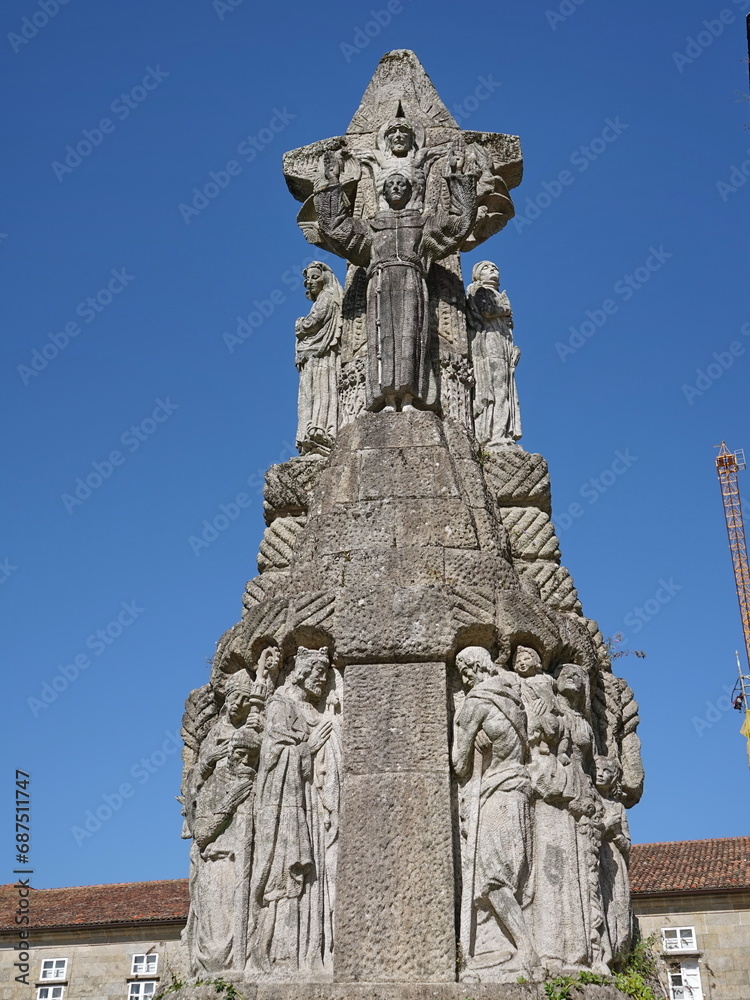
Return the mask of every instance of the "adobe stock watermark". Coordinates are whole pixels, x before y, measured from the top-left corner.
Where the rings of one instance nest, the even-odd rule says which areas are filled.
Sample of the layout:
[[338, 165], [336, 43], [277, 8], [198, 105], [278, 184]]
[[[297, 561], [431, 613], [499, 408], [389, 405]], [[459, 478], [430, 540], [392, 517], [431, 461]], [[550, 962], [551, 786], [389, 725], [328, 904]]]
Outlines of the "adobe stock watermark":
[[[369, 14], [371, 18], [362, 24], [355, 27], [351, 42], [339, 42], [339, 48], [347, 63], [367, 48], [390, 24], [394, 17], [402, 13], [405, 9], [404, 0], [389, 0], [383, 9], [370, 9]], [[405, 0], [407, 4], [413, 0]]]
[[729, 172], [728, 181], [720, 180], [716, 182], [717, 191], [722, 201], [726, 203], [731, 195], [738, 192], [747, 182], [750, 177], [750, 146], [745, 151], [748, 155], [748, 159], [744, 160], [738, 165], [732, 165]]
[[[523, 211], [517, 213], [513, 221], [517, 231], [522, 232], [541, 216], [542, 212], [549, 208], [562, 194], [564, 190], [576, 182], [577, 175], [567, 169], [563, 169], [552, 180], [542, 182], [540, 192], [534, 196], [525, 199]], [[587, 170], [594, 162], [600, 158], [629, 126], [618, 117], [606, 118], [601, 133], [573, 151], [569, 158], [570, 164], [576, 168], [579, 175]]]
[[[66, 146], [64, 160], [52, 160], [51, 167], [59, 182], [63, 181], [67, 175], [71, 173], [104, 142], [105, 136], [113, 133], [117, 127], [115, 122], [108, 117], [102, 117], [92, 129], [86, 128], [81, 131], [82, 138], [76, 141], [74, 147], [71, 143]], [[132, 87], [127, 93], [123, 93], [111, 102], [110, 111], [121, 121], [125, 121], [170, 74], [157, 64], [156, 68], [148, 66], [140, 83]]]
[[[230, 354], [234, 352], [237, 347], [249, 339], [255, 331], [267, 321], [274, 313], [278, 307], [287, 301], [288, 293], [277, 287], [268, 292], [266, 297], [260, 300], [254, 299], [250, 311], [244, 315], [236, 315], [235, 333], [224, 331], [222, 338]], [[301, 262], [285, 270], [281, 276], [281, 282], [291, 291], [301, 287], [304, 280], [302, 274], [303, 269], [316, 258], [308, 256]]]
[[[683, 74], [686, 66], [691, 65], [720, 37], [724, 34], [726, 27], [736, 21], [736, 14], [730, 7], [726, 7], [717, 13], [715, 18], [703, 20], [697, 34], [686, 37], [683, 51], [673, 51], [672, 59], [678, 71]], [[730, 0], [734, 5], [744, 11], [750, 6], [749, 0]]]
[[0, 561], [0, 584], [7, 582], [11, 575], [19, 569], [19, 567], [11, 563], [9, 557], [7, 557]]
[[[82, 328], [76, 320], [70, 320], [58, 331], [49, 333], [45, 342], [39, 347], [32, 350], [28, 365], [17, 364], [17, 371], [24, 385], [28, 385], [32, 378], [36, 378], [63, 351], [68, 347], [72, 339], [80, 335]], [[75, 309], [75, 314], [86, 324], [92, 323], [135, 278], [124, 268], [110, 270], [112, 278], [94, 294], [81, 301]]]
[[[638, 457], [631, 454], [630, 449], [626, 448], [624, 452], [620, 450], [616, 450], [614, 459], [608, 467], [586, 481], [579, 489], [579, 495], [591, 506], [597, 503], [600, 498], [634, 465]], [[566, 530], [586, 513], [586, 509], [581, 503], [574, 501], [563, 511], [559, 513], [552, 519], [555, 528], [558, 533]]]
[[61, 501], [70, 515], [79, 507], [114, 474], [115, 469], [124, 465], [129, 454], [134, 454], [179, 407], [168, 397], [164, 400], [159, 398], [155, 399], [156, 404], [150, 415], [130, 427], [120, 435], [119, 441], [127, 453], [114, 449], [101, 461], [96, 460], [91, 463], [91, 471], [76, 478], [72, 491], [61, 494]]
[[[100, 797], [100, 802], [85, 811], [81, 825], [71, 826], [71, 834], [79, 847], [96, 833], [122, 808], [126, 801], [134, 797], [137, 789], [130, 781], [120, 782], [115, 792], [103, 793]], [[150, 755], [142, 757], [130, 768], [128, 774], [141, 787], [168, 762], [169, 757], [181, 751], [182, 741], [176, 733], [166, 730], [164, 741]]]
[[245, 0], [213, 0], [212, 6], [220, 21], [224, 21], [227, 15], [237, 9]]
[[477, 83], [472, 92], [465, 97], [459, 102], [451, 106], [450, 111], [459, 125], [468, 119], [479, 107], [481, 103], [489, 99], [495, 91], [502, 86], [502, 82], [495, 81], [491, 73], [477, 77]]
[[570, 336], [566, 342], [556, 341], [555, 349], [562, 363], [566, 363], [569, 357], [576, 353], [600, 330], [606, 325], [610, 318], [618, 312], [621, 304], [629, 301], [674, 254], [665, 250], [662, 243], [658, 248], [651, 246], [643, 264], [635, 268], [633, 272], [625, 274], [614, 283], [613, 293], [619, 300], [609, 297], [603, 300], [598, 308], [585, 310], [586, 319], [577, 327], [570, 325]]
[[[208, 178], [201, 186], [194, 187], [191, 192], [193, 196], [190, 202], [180, 202], [177, 208], [186, 224], [190, 224], [193, 218], [198, 217], [243, 171], [243, 165], [238, 159], [230, 159], [222, 169], [209, 171]], [[246, 163], [252, 163], [287, 127], [290, 122], [296, 119], [297, 115], [291, 112], [285, 106], [281, 109], [274, 107], [267, 125], [254, 134], [247, 135], [236, 147], [237, 154], [243, 158]]]
[[693, 716], [691, 721], [697, 735], [702, 738], [705, 730], [710, 729], [728, 712], [734, 709], [732, 698], [734, 692], [733, 688], [726, 684], [721, 686], [724, 693], [714, 702], [706, 701], [706, 711], [702, 717]]
[[557, 29], [558, 25], [563, 23], [569, 19], [587, 0], [562, 0], [557, 9], [553, 10], [548, 9], [545, 13], [546, 20], [553, 31]]
[[674, 582], [674, 578], [670, 577], [667, 581], [663, 577], [658, 582], [658, 586], [654, 594], [650, 597], [640, 606], [636, 606], [625, 615], [624, 621], [626, 626], [635, 634], [639, 633], [644, 627], [648, 623], [661, 612], [664, 606], [671, 602], [674, 596], [683, 589], [683, 586]]
[[[747, 345], [738, 340], [733, 340], [727, 346], [725, 350], [712, 353], [712, 361], [707, 364], [704, 369], [696, 369], [696, 378], [694, 384], [683, 384], [680, 389], [691, 407], [697, 398], [701, 398], [728, 370], [732, 368], [737, 358], [744, 356], [747, 350]], [[744, 322], [740, 328], [740, 335], [750, 339], [750, 322]]]
[[[47, 709], [78, 679], [80, 675], [92, 665], [94, 659], [86, 652], [81, 652], [71, 658], [70, 662], [59, 665], [56, 672], [42, 684], [38, 697], [30, 697], [26, 699], [28, 707], [34, 717], [38, 717], [40, 712]], [[100, 656], [146, 611], [134, 601], [122, 602], [119, 611], [111, 621], [85, 638], [84, 646], [96, 657]]]
[[[239, 518], [243, 510], [247, 509], [253, 502], [253, 497], [263, 490], [265, 479], [265, 471], [259, 469], [248, 477], [246, 482], [252, 493], [242, 491], [226, 503], [219, 504], [218, 513], [214, 515], [212, 519], [204, 519], [201, 525], [200, 534], [192, 534], [188, 537], [187, 542], [195, 556], [199, 556], [203, 550], [207, 549], [225, 531]], [[276, 463], [282, 463], [297, 454], [297, 448], [284, 441], [282, 451]]]
[[61, 7], [66, 6], [69, 0], [38, 0], [36, 5], [38, 9], [29, 16], [23, 16], [19, 32], [8, 32], [7, 37], [13, 51], [17, 53], [38, 35], [39, 31], [46, 27], [50, 20], [58, 15]]

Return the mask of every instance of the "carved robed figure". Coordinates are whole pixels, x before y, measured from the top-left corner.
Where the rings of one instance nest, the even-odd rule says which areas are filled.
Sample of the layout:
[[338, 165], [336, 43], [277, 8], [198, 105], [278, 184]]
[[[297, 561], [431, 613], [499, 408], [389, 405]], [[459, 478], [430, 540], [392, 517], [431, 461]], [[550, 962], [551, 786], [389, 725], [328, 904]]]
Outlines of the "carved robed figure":
[[297, 447], [303, 454], [314, 452], [327, 453], [333, 444], [338, 428], [339, 345], [341, 336], [341, 312], [342, 290], [334, 272], [324, 263], [314, 260], [303, 271], [306, 295], [314, 303], [307, 316], [299, 318], [295, 323], [296, 344], [295, 361], [300, 374], [298, 405]]
[[328, 247], [351, 263], [367, 269], [367, 340], [368, 350], [367, 405], [369, 409], [411, 408], [415, 401], [426, 404], [430, 377], [430, 357], [427, 276], [431, 265], [455, 252], [471, 231], [477, 212], [475, 176], [461, 173], [464, 163], [463, 153], [453, 151], [450, 158], [450, 173], [445, 176], [451, 207], [436, 206], [427, 211], [407, 207], [413, 196], [413, 182], [401, 172], [393, 172], [384, 179], [381, 193], [388, 207], [367, 220], [353, 217], [340, 181], [341, 159], [330, 153], [325, 160], [326, 186], [315, 194], [315, 206], [321, 231]]
[[254, 971], [284, 978], [330, 971], [332, 957], [341, 752], [337, 725], [332, 704], [323, 712], [318, 705], [326, 687], [329, 668], [328, 652], [300, 647], [287, 682], [270, 697], [266, 710], [266, 727], [259, 767], [256, 813], [257, 831], [252, 880], [253, 944], [249, 958]]
[[477, 440], [481, 445], [498, 446], [513, 444], [522, 437], [519, 401], [515, 378], [515, 371], [521, 352], [513, 342], [513, 322], [510, 304], [507, 294], [499, 289], [499, 269], [490, 261], [481, 261], [473, 267], [472, 281], [467, 290], [467, 321], [470, 332], [470, 348], [475, 382], [473, 412]]

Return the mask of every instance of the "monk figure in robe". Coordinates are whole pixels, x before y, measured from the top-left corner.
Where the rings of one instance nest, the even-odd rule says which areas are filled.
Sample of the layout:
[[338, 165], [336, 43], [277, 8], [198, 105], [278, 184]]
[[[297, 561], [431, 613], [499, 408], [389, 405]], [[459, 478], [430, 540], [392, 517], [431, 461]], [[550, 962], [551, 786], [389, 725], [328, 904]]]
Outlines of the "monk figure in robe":
[[341, 162], [336, 154], [327, 152], [324, 165], [326, 186], [314, 195], [315, 208], [326, 247], [354, 265], [367, 269], [367, 409], [412, 410], [415, 403], [426, 406], [431, 360], [430, 354], [427, 276], [431, 265], [457, 251], [472, 229], [477, 213], [476, 177], [462, 173], [465, 157], [462, 149], [454, 148], [449, 156], [450, 172], [445, 176], [450, 207], [430, 206], [424, 211], [408, 207], [413, 195], [412, 181], [397, 169], [383, 179], [381, 193], [388, 207], [368, 219], [353, 218], [340, 181]]

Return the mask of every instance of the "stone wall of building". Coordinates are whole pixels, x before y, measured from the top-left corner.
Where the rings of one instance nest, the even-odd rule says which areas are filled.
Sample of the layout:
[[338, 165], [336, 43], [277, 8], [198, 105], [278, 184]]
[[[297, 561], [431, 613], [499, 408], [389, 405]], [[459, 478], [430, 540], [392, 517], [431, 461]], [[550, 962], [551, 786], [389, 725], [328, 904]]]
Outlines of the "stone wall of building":
[[[17, 953], [13, 949], [14, 940], [5, 935], [0, 942], [0, 1000], [36, 1000], [39, 987], [64, 986], [61, 1000], [127, 1000], [132, 982], [157, 982], [156, 990], [171, 979], [170, 971], [185, 968], [185, 955], [179, 938], [184, 922], [172, 925], [149, 928], [144, 927], [58, 930], [31, 931], [29, 986], [15, 981]], [[132, 974], [133, 955], [158, 954], [156, 974]], [[66, 975], [61, 979], [41, 979], [43, 960], [67, 959]]]
[[[697, 962], [702, 994], [707, 1000], [750, 1000], [750, 891], [693, 894], [685, 893], [680, 896], [661, 896], [635, 897], [633, 903], [644, 936], [656, 935], [657, 947], [663, 958], [666, 976], [678, 974], [671, 966]], [[667, 928], [695, 928], [695, 949], [664, 950], [663, 931]], [[687, 988], [683, 1000], [702, 1000]]]

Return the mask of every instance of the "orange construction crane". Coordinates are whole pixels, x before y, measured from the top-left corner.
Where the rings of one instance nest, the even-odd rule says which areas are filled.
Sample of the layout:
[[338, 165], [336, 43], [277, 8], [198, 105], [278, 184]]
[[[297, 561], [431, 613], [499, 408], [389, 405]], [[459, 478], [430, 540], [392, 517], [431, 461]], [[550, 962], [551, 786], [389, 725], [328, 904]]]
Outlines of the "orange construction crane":
[[746, 468], [744, 450], [730, 452], [723, 441], [715, 461], [721, 489], [726, 524], [745, 643], [746, 665], [744, 671], [737, 653], [737, 663], [739, 676], [734, 704], [737, 709], [745, 712], [745, 721], [740, 732], [748, 739], [748, 766], [750, 766], [750, 706], [747, 699], [750, 694], [750, 610], [750, 570], [738, 478], [738, 472]]

